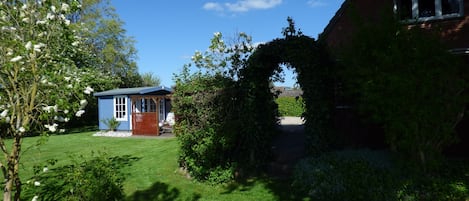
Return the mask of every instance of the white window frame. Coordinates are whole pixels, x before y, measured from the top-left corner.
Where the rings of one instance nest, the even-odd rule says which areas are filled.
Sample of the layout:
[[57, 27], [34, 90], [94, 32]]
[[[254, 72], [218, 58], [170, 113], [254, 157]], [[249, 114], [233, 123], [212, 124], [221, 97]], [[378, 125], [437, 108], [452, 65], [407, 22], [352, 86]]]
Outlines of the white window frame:
[[160, 99], [158, 106], [159, 110], [158, 108], [159, 121], [162, 122], [166, 121], [165, 115], [166, 113], [166, 101], [163, 97], [163, 99]]
[[[419, 10], [418, 1], [420, 0], [411, 0], [412, 2], [412, 18], [410, 19], [402, 19], [402, 21], [410, 23], [417, 22], [423, 22], [433, 20], [437, 20], [453, 18], [460, 17], [464, 15], [464, 0], [456, 0], [459, 4], [459, 13], [455, 13], [447, 14], [443, 15], [442, 2], [442, 0], [434, 0], [435, 6], [435, 16], [423, 17], [419, 17]], [[394, 0], [394, 11], [397, 15], [399, 11], [399, 10], [397, 1], [400, 1], [398, 0]]]
[[127, 97], [125, 96], [114, 96], [113, 107], [113, 114], [114, 118], [118, 121], [128, 121], [128, 112]]

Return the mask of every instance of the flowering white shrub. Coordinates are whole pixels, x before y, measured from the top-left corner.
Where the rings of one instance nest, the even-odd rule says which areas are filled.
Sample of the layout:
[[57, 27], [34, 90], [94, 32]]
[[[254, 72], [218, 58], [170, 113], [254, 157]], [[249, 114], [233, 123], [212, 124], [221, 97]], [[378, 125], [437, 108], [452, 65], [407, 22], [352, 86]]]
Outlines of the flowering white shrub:
[[[71, 24], [69, 17], [80, 9], [79, 0], [51, 1], [40, 1], [32, 0], [18, 1], [0, 0], [0, 60], [0, 124], [5, 124], [7, 129], [1, 129], [0, 143], [4, 144], [4, 136], [10, 136], [14, 140], [10, 150], [2, 149], [8, 161], [0, 161], [0, 167], [4, 175], [4, 200], [11, 200], [13, 188], [17, 193], [21, 191], [21, 183], [17, 177], [18, 173], [19, 155], [21, 148], [22, 137], [31, 130], [31, 124], [43, 124], [47, 131], [54, 132], [59, 131], [60, 122], [67, 122], [75, 114], [80, 117], [85, 111], [86, 102], [80, 101], [84, 99], [94, 91], [86, 82], [81, 81], [82, 77], [87, 75], [84, 70], [77, 68], [76, 62], [78, 55], [90, 55], [85, 48], [79, 47], [84, 39], [77, 34], [80, 30], [80, 24]], [[40, 186], [39, 182], [33, 184]]]

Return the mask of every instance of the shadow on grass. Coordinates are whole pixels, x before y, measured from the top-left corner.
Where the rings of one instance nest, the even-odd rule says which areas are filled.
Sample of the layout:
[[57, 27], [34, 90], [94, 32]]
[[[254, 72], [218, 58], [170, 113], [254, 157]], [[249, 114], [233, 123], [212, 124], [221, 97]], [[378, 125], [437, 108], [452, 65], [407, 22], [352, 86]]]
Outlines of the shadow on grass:
[[145, 190], [138, 191], [133, 194], [125, 199], [128, 201], [172, 201], [177, 200], [192, 201], [196, 201], [200, 199], [201, 195], [197, 194], [194, 194], [187, 198], [181, 198], [180, 190], [176, 188], [172, 188], [167, 184], [160, 182], [155, 182], [152, 186]]
[[281, 132], [275, 136], [272, 142], [272, 160], [266, 165], [265, 174], [259, 177], [252, 178], [236, 182], [227, 186], [224, 193], [227, 194], [237, 191], [247, 191], [258, 185], [262, 185], [274, 195], [278, 201], [291, 201], [304, 200], [308, 196], [299, 194], [291, 185], [292, 181], [293, 169], [297, 162], [306, 156], [305, 143], [306, 137], [304, 133], [304, 125], [290, 124], [282, 125], [279, 128]]
[[277, 178], [266, 176], [259, 178], [253, 178], [241, 181], [238, 181], [229, 185], [225, 189], [227, 190], [222, 194], [229, 194], [235, 191], [247, 191], [251, 190], [254, 186], [262, 185], [272, 193], [275, 197], [277, 201], [300, 201], [305, 200], [308, 196], [299, 194], [291, 185], [292, 181], [289, 179], [281, 178]]
[[60, 134], [60, 133], [57, 135], [71, 134], [87, 132], [97, 131], [99, 130], [97, 126], [95, 125], [91, 126], [84, 126], [76, 127], [72, 127], [67, 130], [67, 132]]

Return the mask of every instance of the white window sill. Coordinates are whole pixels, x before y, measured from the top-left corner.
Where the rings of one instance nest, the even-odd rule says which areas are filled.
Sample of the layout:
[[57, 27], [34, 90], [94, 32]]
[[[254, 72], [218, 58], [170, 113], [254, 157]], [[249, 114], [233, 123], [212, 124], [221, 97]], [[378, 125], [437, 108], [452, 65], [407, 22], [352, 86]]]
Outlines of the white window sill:
[[447, 14], [449, 15], [435, 16], [427, 17], [423, 17], [415, 19], [410, 19], [402, 20], [400, 21], [406, 24], [412, 24], [423, 23], [431, 21], [444, 20], [448, 20], [458, 18], [464, 16], [461, 14]]

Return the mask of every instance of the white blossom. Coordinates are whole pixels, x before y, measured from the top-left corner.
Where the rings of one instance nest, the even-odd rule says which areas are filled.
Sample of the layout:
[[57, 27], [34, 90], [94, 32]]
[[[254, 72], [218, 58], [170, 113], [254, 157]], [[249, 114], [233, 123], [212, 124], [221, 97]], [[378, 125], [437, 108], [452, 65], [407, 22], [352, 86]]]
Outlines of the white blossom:
[[87, 86], [84, 91], [85, 94], [90, 94], [95, 90], [89, 86]]
[[70, 81], [71, 77], [66, 77], [68, 76], [64, 77], [65, 82], [66, 81]]
[[73, 85], [72, 84], [68, 84], [67, 87], [68, 88], [73, 88]]
[[7, 54], [5, 55], [9, 56], [13, 55], [13, 50], [9, 48], [7, 50]]
[[29, 18], [26, 17], [22, 19], [22, 22], [29, 23]]
[[76, 112], [75, 116], [80, 117], [86, 112], [84, 110], [80, 110]]
[[28, 41], [25, 46], [26, 49], [29, 50], [30, 50], [32, 46], [32, 42], [30, 41]]
[[63, 111], [65, 113], [63, 114], [68, 114], [69, 113], [69, 109], [68, 111], [67, 109]]
[[55, 17], [55, 15], [51, 13], [47, 13], [46, 18], [49, 20], [53, 20]]
[[58, 111], [58, 106], [56, 105], [52, 106], [46, 106], [42, 107], [43, 110], [49, 113], [53, 111]]
[[44, 20], [40, 20], [36, 21], [37, 26], [38, 25], [40, 24], [44, 24], [48, 23]]
[[21, 133], [24, 133], [26, 131], [24, 127], [21, 127], [17, 130]]
[[39, 196], [35, 195], [31, 201], [38, 201]]
[[65, 129], [59, 129], [59, 133], [64, 133], [65, 131]]
[[51, 6], [52, 13], [53, 11], [55, 14], [56, 10], [56, 7], [55, 6]]
[[69, 10], [69, 5], [65, 3], [62, 3], [61, 8], [61, 10], [65, 12]]
[[44, 167], [43, 170], [43, 172], [47, 172], [49, 169], [46, 167]]
[[34, 186], [40, 186], [41, 184], [39, 181], [35, 181], [34, 184]]
[[79, 45], [79, 41], [75, 41], [70, 45], [74, 46], [78, 46]]
[[65, 18], [64, 22], [67, 26], [70, 25], [70, 20], [66, 19]]
[[83, 107], [87, 105], [88, 103], [86, 99], [82, 99], [84, 100], [80, 100], [80, 105]]
[[8, 110], [4, 110], [1, 114], [0, 112], [0, 118], [5, 118], [7, 116], [8, 112]]
[[27, 9], [27, 4], [22, 4], [24, 5], [20, 8], [24, 10]]
[[15, 57], [10, 60], [12, 62], [16, 62], [22, 59], [24, 57], [20, 56], [17, 56]]
[[39, 52], [41, 52], [41, 48], [45, 47], [46, 45], [42, 43], [40, 43], [33, 46], [34, 47], [34, 51]]
[[45, 128], [49, 128], [47, 129], [51, 132], [56, 132], [57, 130], [57, 126], [59, 125], [55, 123], [51, 125], [44, 125]]

